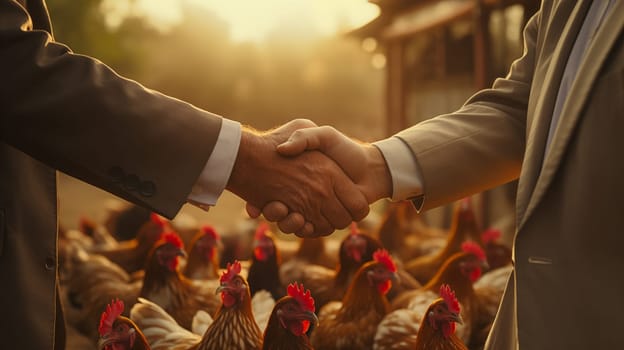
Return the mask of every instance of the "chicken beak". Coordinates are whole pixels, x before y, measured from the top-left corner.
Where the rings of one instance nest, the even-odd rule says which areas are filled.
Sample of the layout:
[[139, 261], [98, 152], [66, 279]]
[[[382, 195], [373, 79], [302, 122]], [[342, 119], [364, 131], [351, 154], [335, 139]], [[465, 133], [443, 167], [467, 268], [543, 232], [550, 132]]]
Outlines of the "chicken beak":
[[401, 279], [398, 273], [399, 272], [393, 272], [390, 276], [390, 280], [391, 280], [393, 284], [397, 284], [398, 285], [401, 281]]
[[488, 271], [490, 268], [489, 264], [488, 264], [487, 260], [483, 260], [481, 263], [482, 270], [484, 271]]
[[316, 327], [319, 325], [319, 320], [317, 316], [314, 312], [309, 311], [305, 313], [307, 318], [315, 328]]
[[223, 292], [224, 291], [228, 291], [232, 289], [228, 286], [224, 284], [222, 284], [218, 286], [215, 291], [215, 294], [219, 294]]
[[459, 324], [463, 324], [463, 320], [460, 314], [452, 313], [449, 316], [449, 318], [450, 320], [455, 322]]
[[307, 332], [306, 333], [309, 337], [313, 331], [319, 324], [319, 320], [317, 316], [314, 312], [308, 311], [305, 314], [306, 320], [307, 318], [310, 322], [310, 326]]
[[187, 253], [182, 249], [181, 249], [177, 252], [177, 256], [184, 257], [182, 258], [187, 258]]

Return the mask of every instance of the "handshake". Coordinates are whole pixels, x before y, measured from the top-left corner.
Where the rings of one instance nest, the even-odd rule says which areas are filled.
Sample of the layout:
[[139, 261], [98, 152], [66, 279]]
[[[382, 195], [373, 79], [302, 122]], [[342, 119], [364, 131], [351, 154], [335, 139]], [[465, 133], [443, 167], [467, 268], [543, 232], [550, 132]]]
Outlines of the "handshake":
[[226, 187], [231, 192], [247, 201], [247, 212], [252, 218], [263, 214], [267, 220], [275, 222], [283, 232], [296, 234], [302, 237], [311, 237], [327, 235], [338, 229], [346, 228], [351, 222], [363, 219], [369, 212], [369, 204], [392, 195], [392, 180], [386, 163], [380, 151], [373, 145], [354, 141], [330, 126], [317, 127], [313, 122], [303, 119], [296, 119], [276, 129], [262, 133], [245, 128], [242, 133], [238, 154]]

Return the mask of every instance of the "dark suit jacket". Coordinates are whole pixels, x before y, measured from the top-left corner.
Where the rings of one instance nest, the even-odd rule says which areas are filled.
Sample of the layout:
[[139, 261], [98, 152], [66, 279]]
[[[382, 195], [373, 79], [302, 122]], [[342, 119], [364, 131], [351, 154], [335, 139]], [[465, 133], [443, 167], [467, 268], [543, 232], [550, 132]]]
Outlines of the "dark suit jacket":
[[67, 47], [54, 41], [43, 0], [0, 0], [0, 311], [0, 344], [10, 344], [13, 349], [52, 349], [55, 341], [55, 327], [59, 326], [56, 298], [57, 268], [57, 169], [166, 216], [172, 218], [184, 203], [213, 148], [221, 126], [221, 118], [122, 78], [105, 65], [94, 59], [72, 53]]
[[624, 1], [617, 0], [589, 46], [562, 110], [561, 117], [545, 160], [544, 152], [553, 109], [564, 67], [591, 0], [544, 0], [540, 9], [526, 26], [524, 55], [513, 64], [507, 77], [496, 81], [493, 88], [476, 93], [458, 112], [442, 116], [401, 132], [398, 136], [408, 143], [419, 163], [424, 177], [425, 206], [435, 206], [519, 177], [516, 207], [517, 229], [514, 244], [514, 268], [486, 348], [492, 350], [525, 349], [619, 349], [624, 328], [624, 233], [621, 202], [624, 197], [624, 32]]

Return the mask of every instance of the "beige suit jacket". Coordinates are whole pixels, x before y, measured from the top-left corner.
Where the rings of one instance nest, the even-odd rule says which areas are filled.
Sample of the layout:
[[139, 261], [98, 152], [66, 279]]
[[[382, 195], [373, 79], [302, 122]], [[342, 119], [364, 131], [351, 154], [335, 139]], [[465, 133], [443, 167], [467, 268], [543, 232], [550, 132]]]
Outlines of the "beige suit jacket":
[[566, 101], [546, 159], [544, 151], [554, 105], [566, 61], [591, 0], [544, 0], [540, 10], [528, 23], [524, 33], [525, 47], [523, 56], [513, 64], [507, 77], [496, 81], [492, 88], [477, 93], [457, 112], [435, 118], [398, 134], [411, 148], [421, 168], [424, 179], [425, 207], [433, 207], [520, 177], [516, 205], [517, 228], [514, 241], [514, 272], [509, 282], [486, 349], [494, 350], [523, 349], [620, 349], [624, 332], [624, 232], [620, 202], [624, 196], [624, 1], [617, 0], [589, 47]]
[[174, 216], [186, 200], [216, 142], [222, 119], [183, 102], [147, 89], [132, 81], [121, 78], [105, 65], [91, 58], [74, 54], [66, 47], [53, 41], [47, 13], [43, 0], [0, 0], [0, 327], [0, 348], [43, 350], [53, 348], [62, 338], [62, 322], [56, 294], [57, 272], [57, 217], [56, 168], [137, 204], [145, 206], [168, 217]]

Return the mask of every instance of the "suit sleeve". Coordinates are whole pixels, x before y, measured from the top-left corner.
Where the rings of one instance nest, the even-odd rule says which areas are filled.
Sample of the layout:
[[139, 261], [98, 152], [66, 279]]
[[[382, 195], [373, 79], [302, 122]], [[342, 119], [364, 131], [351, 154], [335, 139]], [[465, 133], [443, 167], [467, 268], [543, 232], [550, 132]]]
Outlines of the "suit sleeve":
[[395, 135], [405, 141], [412, 151], [421, 171], [425, 198], [424, 209], [429, 209], [502, 184], [518, 178], [525, 148], [527, 111], [535, 59], [535, 46], [540, 12], [529, 20], [524, 31], [524, 55], [513, 63], [507, 76], [496, 80], [491, 88], [476, 93], [456, 112], [436, 117], [404, 130]]
[[32, 29], [32, 22], [26, 10], [14, 1], [0, 0], [0, 141], [13, 147], [50, 166], [130, 201], [147, 207], [168, 217], [173, 217], [185, 202], [214, 147], [222, 124], [222, 118], [181, 101], [164, 95], [118, 75], [110, 68], [93, 58], [72, 53], [70, 49], [54, 41], [48, 31]]

